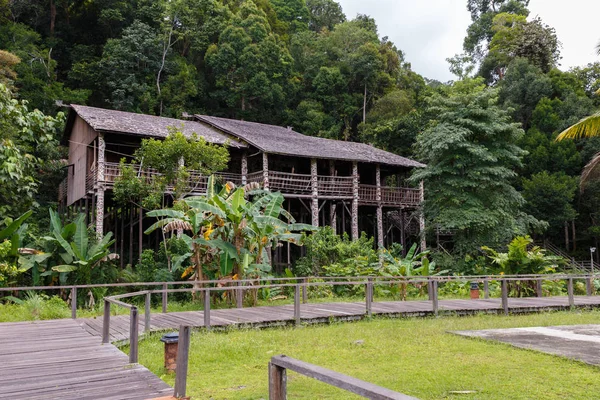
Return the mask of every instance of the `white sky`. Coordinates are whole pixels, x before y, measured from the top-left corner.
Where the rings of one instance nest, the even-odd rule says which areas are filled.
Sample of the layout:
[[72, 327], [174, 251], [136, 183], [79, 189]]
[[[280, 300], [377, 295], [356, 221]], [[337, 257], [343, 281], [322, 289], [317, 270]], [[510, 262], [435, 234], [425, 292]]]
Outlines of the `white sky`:
[[[341, 4], [346, 15], [351, 20], [358, 13], [369, 15], [377, 20], [380, 36], [387, 36], [401, 49], [405, 52], [407, 61], [411, 62], [413, 70], [428, 78], [446, 81], [455, 78], [448, 70], [448, 65], [445, 59], [461, 52], [467, 26], [470, 24], [470, 16], [466, 8], [466, 0], [336, 0]], [[600, 14], [600, 0], [531, 0], [529, 8], [531, 12], [530, 18], [538, 16], [547, 24], [555, 28], [562, 45], [562, 59], [560, 63], [563, 70], [600, 60], [595, 54], [595, 47], [600, 39], [600, 25], [598, 21]]]

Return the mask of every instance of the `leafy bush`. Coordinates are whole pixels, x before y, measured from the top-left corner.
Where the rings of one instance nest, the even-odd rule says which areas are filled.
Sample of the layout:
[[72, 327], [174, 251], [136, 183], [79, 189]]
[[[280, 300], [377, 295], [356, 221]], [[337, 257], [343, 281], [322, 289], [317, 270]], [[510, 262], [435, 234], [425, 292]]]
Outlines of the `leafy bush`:
[[342, 236], [336, 235], [331, 227], [326, 226], [311, 235], [303, 234], [302, 242], [306, 248], [306, 255], [297, 261], [294, 270], [296, 276], [322, 275], [327, 276], [357, 276], [373, 274], [378, 258], [374, 245], [374, 238], [368, 238], [364, 231], [358, 240], [352, 241], [346, 233]]
[[49, 297], [46, 295], [33, 292], [28, 292], [25, 300], [22, 305], [26, 313], [27, 319], [57, 319], [70, 317], [70, 311], [68, 306], [60, 297], [56, 296]]

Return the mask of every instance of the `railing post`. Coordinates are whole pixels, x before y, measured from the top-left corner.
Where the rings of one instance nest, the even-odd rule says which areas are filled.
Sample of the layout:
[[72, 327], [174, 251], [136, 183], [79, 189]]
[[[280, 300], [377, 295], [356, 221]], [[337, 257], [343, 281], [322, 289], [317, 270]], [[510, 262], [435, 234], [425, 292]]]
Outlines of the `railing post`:
[[303, 279], [303, 284], [304, 284], [302, 288], [302, 303], [305, 304], [306, 304], [308, 299], [308, 295], [307, 290], [308, 292], [308, 285], [307, 287], [308, 282], [308, 278], [306, 277], [304, 278]]
[[365, 288], [366, 309], [366, 314], [369, 319], [372, 315], [372, 300], [373, 284], [370, 277], [367, 282]]
[[168, 297], [168, 292], [167, 294], [168, 287], [167, 283], [163, 283], [162, 288], [163, 292], [162, 293], [162, 313], [167, 313]]
[[182, 398], [186, 396], [187, 377], [190, 342], [190, 327], [188, 326], [180, 325], [179, 329], [179, 333], [177, 353], [176, 373], [174, 391], [174, 398]]
[[273, 364], [270, 361], [268, 365], [269, 377], [269, 400], [287, 400], [287, 376], [286, 369]]
[[486, 277], [484, 281], [484, 299], [489, 299], [490, 295], [489, 288], [489, 281], [487, 277]]
[[537, 297], [541, 298], [542, 297], [543, 297], [542, 279], [543, 278], [538, 278], [536, 281], [536, 289]]
[[438, 316], [439, 311], [438, 290], [438, 284], [437, 280], [432, 280], [431, 285], [432, 283], [432, 304], [433, 312], [435, 316]]
[[136, 306], [132, 306], [130, 310], [130, 345], [129, 362], [133, 364], [138, 362], [138, 310]]
[[238, 288], [236, 290], [236, 307], [239, 308], [243, 308], [243, 298], [244, 292], [242, 288], [241, 289], [242, 283], [237, 281], [236, 286], [238, 286]]
[[573, 278], [569, 278], [568, 281], [568, 298], [570, 308], [575, 306], [574, 297], [573, 282]]
[[507, 281], [504, 279], [503, 280], [502, 278], [501, 283], [502, 305], [503, 311], [505, 315], [508, 315], [509, 311], [508, 304], [508, 290]]
[[433, 280], [432, 282], [431, 278], [428, 278], [427, 284], [428, 298], [431, 302], [433, 299]]
[[152, 292], [148, 291], [145, 296], [145, 312], [144, 316], [145, 320], [144, 328], [144, 332], [150, 332], [151, 314], [151, 293]]
[[296, 284], [294, 288], [295, 288], [294, 301], [294, 314], [295, 324], [298, 325], [301, 323], [300, 304], [300, 285]]
[[77, 317], [77, 286], [76, 288], [75, 286], [71, 288], [71, 315], [72, 319], [76, 319]]
[[110, 343], [110, 315], [111, 303], [107, 300], [105, 298], [104, 303], [103, 323], [102, 338], [102, 343]]
[[210, 330], [211, 325], [210, 320], [210, 306], [211, 308], [210, 299], [210, 292], [208, 288], [204, 288], [204, 326], [206, 330]]
[[591, 277], [587, 277], [589, 278], [586, 278], [586, 292], [587, 296], [592, 296], [593, 294], [593, 290], [592, 281]]

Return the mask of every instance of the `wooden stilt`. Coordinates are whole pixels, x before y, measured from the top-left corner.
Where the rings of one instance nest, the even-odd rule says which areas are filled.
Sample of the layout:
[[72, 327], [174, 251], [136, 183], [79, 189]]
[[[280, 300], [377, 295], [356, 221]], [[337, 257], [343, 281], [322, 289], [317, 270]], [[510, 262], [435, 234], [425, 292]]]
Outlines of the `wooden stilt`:
[[357, 162], [353, 162], [352, 165], [353, 189], [353, 193], [351, 223], [351, 233], [352, 240], [356, 240], [359, 238], [358, 219], [359, 184], [358, 167]]
[[141, 260], [142, 251], [143, 245], [143, 210], [141, 206], [139, 208], [139, 215], [138, 234], [139, 232], [138, 239], [138, 260], [142, 261]]

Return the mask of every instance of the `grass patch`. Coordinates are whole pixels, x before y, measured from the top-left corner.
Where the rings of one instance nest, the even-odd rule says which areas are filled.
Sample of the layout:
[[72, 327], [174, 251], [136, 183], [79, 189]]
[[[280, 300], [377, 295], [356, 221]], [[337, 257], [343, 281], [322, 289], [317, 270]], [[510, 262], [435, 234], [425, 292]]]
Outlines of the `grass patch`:
[[[437, 319], [375, 319], [358, 322], [306, 327], [258, 330], [231, 330], [224, 332], [195, 332], [192, 337], [188, 384], [188, 394], [198, 399], [268, 399], [267, 363], [272, 355], [283, 354], [309, 362], [423, 399], [588, 399], [600, 390], [600, 369], [582, 363], [536, 352], [513, 348], [509, 345], [459, 337], [446, 332], [456, 330], [598, 323], [600, 316], [599, 311], [557, 312], [506, 317], [490, 315], [480, 315], [469, 317], [445, 317]], [[290, 398], [301, 399], [343, 399], [356, 398], [347, 393], [294, 373], [288, 373], [288, 387]], [[163, 367], [163, 345], [159, 340], [161, 334], [152, 334], [140, 343], [140, 362], [170, 384], [174, 384], [174, 376], [165, 374]], [[452, 395], [451, 391], [474, 390], [474, 395]], [[363, 345], [355, 344], [359, 340], [364, 340]]]

